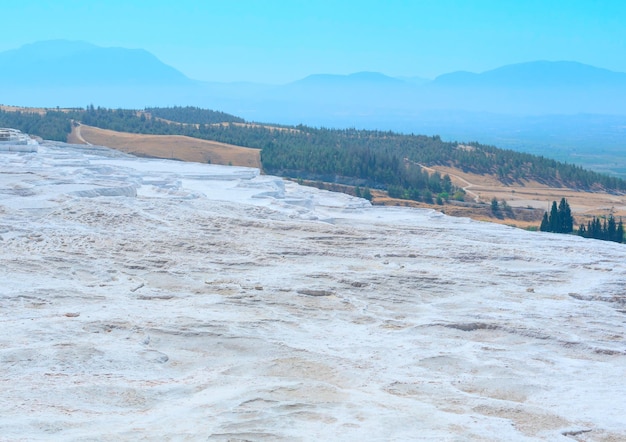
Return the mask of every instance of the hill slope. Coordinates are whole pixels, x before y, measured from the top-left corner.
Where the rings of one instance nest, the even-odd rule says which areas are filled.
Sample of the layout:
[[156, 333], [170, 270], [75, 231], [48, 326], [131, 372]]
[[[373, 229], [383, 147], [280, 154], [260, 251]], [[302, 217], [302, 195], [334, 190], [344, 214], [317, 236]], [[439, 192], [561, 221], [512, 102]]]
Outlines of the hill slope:
[[144, 51], [119, 48], [102, 48], [83, 42], [53, 41], [36, 43], [0, 54], [0, 99], [3, 104], [24, 105], [36, 107], [82, 107], [92, 104], [115, 108], [137, 108], [179, 105], [217, 108], [253, 121], [276, 122], [284, 124], [379, 130], [437, 135], [446, 140], [477, 140], [502, 147], [542, 154], [626, 177], [626, 162], [615, 151], [625, 144], [626, 89], [624, 81], [625, 74], [567, 61], [561, 62], [539, 61], [505, 66], [483, 73], [452, 73], [444, 75], [431, 82], [409, 77], [398, 79], [375, 72], [363, 72], [346, 75], [313, 75], [290, 84], [276, 86], [247, 83], [194, 82]]
[[423, 166], [452, 166], [474, 173], [496, 175], [504, 183], [534, 180], [554, 187], [568, 187], [581, 190], [622, 192], [626, 189], [626, 181], [589, 171], [579, 167], [538, 156], [510, 151], [476, 143], [445, 142], [439, 137], [400, 134], [389, 131], [344, 130], [320, 129], [303, 126], [277, 128], [268, 126], [243, 124], [232, 122], [235, 117], [223, 113], [184, 108], [171, 108], [165, 113], [173, 117], [180, 112], [183, 121], [196, 116], [224, 119], [224, 123], [205, 124], [175, 123], [155, 119], [133, 110], [95, 108], [91, 106], [85, 110], [77, 109], [67, 113], [55, 111], [49, 111], [50, 118], [37, 114], [20, 114], [0, 111], [0, 123], [33, 134], [32, 127], [47, 129], [46, 124], [53, 121], [69, 132], [69, 121], [73, 119], [98, 128], [127, 132], [160, 135], [182, 135], [240, 146], [262, 149], [262, 163], [265, 171], [290, 177], [339, 182], [344, 184], [361, 185], [383, 189], [404, 198], [430, 200], [433, 194], [450, 195], [456, 191], [444, 177], [423, 172]]
[[124, 133], [81, 125], [75, 129], [73, 141], [78, 143], [85, 142], [92, 144], [105, 146], [138, 156], [171, 159], [183, 161], [261, 168], [260, 155], [260, 150], [228, 144], [177, 135], [147, 135]]

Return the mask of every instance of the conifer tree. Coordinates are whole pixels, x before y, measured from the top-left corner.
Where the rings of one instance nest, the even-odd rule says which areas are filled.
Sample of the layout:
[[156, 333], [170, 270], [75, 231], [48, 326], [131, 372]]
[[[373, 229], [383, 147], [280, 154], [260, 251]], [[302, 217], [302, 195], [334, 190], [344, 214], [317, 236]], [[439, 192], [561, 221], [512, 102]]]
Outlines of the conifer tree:
[[569, 233], [573, 232], [573, 224], [574, 222], [570, 207], [565, 198], [562, 198], [558, 206], [555, 200], [554, 202], [553, 200], [549, 215], [547, 211], [545, 212], [539, 230], [557, 233]]
[[606, 239], [610, 241], [617, 241], [617, 228], [615, 220], [613, 216], [611, 215], [608, 220], [607, 225], [606, 235]]
[[362, 198], [366, 199], [370, 201], [374, 198], [373, 197], [369, 188], [367, 187], [366, 186], [363, 190], [362, 194]]
[[565, 198], [562, 198], [558, 208], [559, 226], [558, 233], [569, 233], [573, 231], [573, 218], [570, 207]]
[[549, 225], [548, 213], [546, 212], [544, 212], [540, 227], [540, 231], [546, 232], [549, 231], [550, 223]]
[[624, 239], [624, 228], [622, 220], [616, 224], [614, 217], [611, 215], [609, 218], [602, 221], [598, 218], [594, 217], [592, 221], [588, 221], [587, 226], [581, 225], [578, 232], [579, 235], [588, 238], [611, 241], [622, 243]]
[[499, 213], [499, 205], [498, 201], [496, 197], [493, 197], [491, 201], [491, 210], [493, 214], [497, 216]]
[[560, 222], [557, 204], [556, 201], [553, 201], [550, 212], [549, 217], [549, 231], [552, 232], [558, 233], [559, 231], [560, 226]]

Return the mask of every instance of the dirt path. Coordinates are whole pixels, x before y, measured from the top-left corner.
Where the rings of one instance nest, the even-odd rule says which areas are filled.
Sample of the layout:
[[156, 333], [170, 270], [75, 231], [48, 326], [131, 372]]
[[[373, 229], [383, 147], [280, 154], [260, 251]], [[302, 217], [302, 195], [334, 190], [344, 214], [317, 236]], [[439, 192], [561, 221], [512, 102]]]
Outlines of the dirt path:
[[74, 132], [74, 133], [77, 139], [82, 143], [87, 145], [91, 145], [93, 144], [84, 139], [81, 133], [81, 128], [82, 124], [78, 122]]
[[612, 214], [619, 217], [626, 216], [626, 195], [601, 192], [592, 192], [580, 191], [568, 188], [551, 187], [532, 181], [522, 185], [508, 186], [501, 183], [493, 176], [480, 176], [469, 173], [464, 173], [448, 167], [428, 167], [418, 163], [413, 163], [430, 172], [438, 172], [443, 175], [448, 174], [456, 185], [460, 185], [476, 202], [489, 202], [493, 197], [505, 201], [513, 207], [530, 207], [539, 209], [548, 210], [552, 201], [558, 201], [562, 198], [567, 198], [574, 213], [581, 217], [596, 215], [602, 216]]
[[[466, 184], [462, 188], [465, 192], [473, 197], [476, 204], [481, 202], [480, 196], [474, 192], [468, 189], [475, 186], [475, 184], [471, 183], [464, 178], [460, 176], [446, 172], [447, 175], [458, 180]], [[414, 164], [419, 166], [423, 169], [433, 173], [436, 172], [442, 173], [440, 171], [416, 162], [414, 162], [405, 158], [405, 161], [408, 161]]]

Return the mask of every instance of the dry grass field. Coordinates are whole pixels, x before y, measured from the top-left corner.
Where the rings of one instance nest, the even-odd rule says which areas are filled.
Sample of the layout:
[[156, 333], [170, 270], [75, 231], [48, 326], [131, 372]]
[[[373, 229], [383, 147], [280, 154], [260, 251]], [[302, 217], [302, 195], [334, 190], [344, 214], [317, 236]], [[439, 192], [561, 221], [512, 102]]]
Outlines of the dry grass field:
[[[568, 199], [577, 223], [585, 222], [593, 216], [605, 216], [611, 214], [617, 217], [626, 217], [626, 195], [584, 192], [563, 188], [549, 187], [536, 182], [527, 182], [522, 185], [503, 185], [495, 177], [466, 173], [458, 169], [436, 166], [428, 170], [450, 175], [454, 184], [465, 189], [470, 200], [487, 204], [482, 206], [463, 206], [448, 204], [441, 206], [403, 200], [391, 199], [383, 192], [373, 191], [374, 204], [395, 205], [435, 208], [453, 216], [462, 216], [484, 221], [496, 222], [523, 228], [538, 226], [542, 212], [548, 210], [552, 201], [558, 201], [564, 197]], [[217, 164], [243, 166], [260, 168], [260, 150], [180, 136], [145, 135], [122, 133], [82, 125], [74, 129], [68, 141], [75, 143], [88, 143], [106, 146], [139, 156], [152, 157]], [[499, 218], [492, 215], [489, 204], [494, 197], [515, 209], [515, 218]], [[350, 189], [340, 189], [335, 189], [351, 193]]]
[[[564, 197], [568, 200], [577, 224], [585, 223], [594, 216], [607, 216], [611, 214], [626, 221], [626, 195], [617, 195], [605, 193], [582, 192], [566, 188], [549, 187], [535, 182], [529, 182], [524, 185], [505, 186], [494, 177], [465, 173], [457, 169], [437, 166], [429, 169], [438, 171], [443, 174], [449, 174], [455, 185], [465, 188], [468, 196], [467, 200], [483, 204], [458, 205], [451, 202], [442, 206], [407, 200], [390, 198], [385, 192], [372, 191], [373, 203], [382, 205], [430, 208], [441, 211], [448, 215], [471, 218], [477, 220], [499, 223], [523, 228], [538, 227], [544, 211], [549, 211], [552, 201], [559, 201]], [[505, 202], [514, 209], [515, 217], [496, 217], [491, 211], [491, 201], [493, 197]], [[331, 190], [353, 193], [353, 187], [327, 184], [323, 186], [318, 186], [313, 183], [306, 183]]]
[[85, 143], [106, 146], [139, 156], [180, 160], [186, 161], [260, 168], [260, 150], [182, 136], [132, 134], [112, 131], [82, 125], [75, 128], [67, 141], [73, 143]]
[[511, 207], [528, 207], [548, 210], [552, 201], [558, 201], [564, 197], [568, 200], [574, 215], [578, 217], [605, 215], [612, 213], [616, 216], [626, 217], [626, 195], [612, 194], [601, 192], [586, 192], [574, 190], [568, 188], [550, 187], [537, 182], [527, 182], [522, 185], [505, 186], [492, 176], [487, 176], [465, 173], [457, 169], [442, 167], [434, 167], [441, 173], [449, 174], [454, 184], [465, 188], [469, 195], [478, 199], [483, 202], [489, 203], [493, 197], [506, 201]]

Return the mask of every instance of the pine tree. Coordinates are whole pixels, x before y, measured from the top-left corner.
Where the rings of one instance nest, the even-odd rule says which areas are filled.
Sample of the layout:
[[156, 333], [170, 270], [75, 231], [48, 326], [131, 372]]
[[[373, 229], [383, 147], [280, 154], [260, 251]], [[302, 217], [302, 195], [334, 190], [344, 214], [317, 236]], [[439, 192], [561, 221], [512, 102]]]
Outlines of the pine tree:
[[617, 229], [615, 232], [615, 241], [620, 242], [624, 242], [624, 223], [623, 225], [622, 220], [620, 217], [619, 222], [618, 226], [617, 224]]
[[550, 227], [549, 223], [548, 214], [547, 212], [544, 212], [540, 227], [540, 231], [546, 232], [549, 231], [549, 227]]
[[[571, 211], [571, 209], [565, 198], [562, 198], [558, 206], [557, 205], [556, 201], [553, 201], [551, 207], [550, 212], [545, 212], [540, 227], [540, 231], [544, 231], [558, 233], [572, 233], [574, 229], [573, 228], [574, 220]], [[590, 229], [583, 229], [584, 235], [589, 233]], [[579, 228], [579, 235], [582, 235]]]
[[611, 215], [608, 220], [607, 227], [606, 235], [606, 239], [610, 241], [616, 241], [617, 235], [617, 228], [615, 220], [613, 216]]
[[363, 188], [362, 197], [370, 201], [374, 198], [373, 197], [369, 188], [367, 187]]
[[552, 232], [559, 232], [560, 224], [558, 209], [556, 201], [553, 201], [549, 216], [549, 231]]
[[558, 209], [559, 225], [558, 233], [571, 233], [573, 230], [573, 217], [571, 213], [571, 209], [565, 198], [562, 198], [559, 205]]
[[499, 205], [498, 201], [496, 197], [493, 197], [491, 201], [491, 210], [493, 214], [497, 216], [499, 213]]
[[602, 228], [601, 223], [599, 218], [594, 218], [592, 223], [591, 236], [591, 237], [597, 239], [601, 239], [602, 237]]

